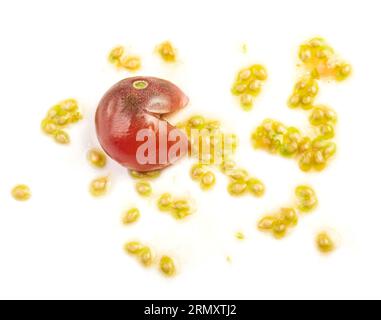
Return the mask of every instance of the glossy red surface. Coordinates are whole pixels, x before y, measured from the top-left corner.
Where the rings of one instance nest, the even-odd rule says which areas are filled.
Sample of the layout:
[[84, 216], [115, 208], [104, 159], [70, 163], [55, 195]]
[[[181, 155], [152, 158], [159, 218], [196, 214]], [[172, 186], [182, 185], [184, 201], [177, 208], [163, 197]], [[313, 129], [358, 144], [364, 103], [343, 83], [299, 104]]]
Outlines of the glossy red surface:
[[[170, 82], [162, 79], [151, 77], [134, 77], [125, 79], [114, 85], [104, 96], [100, 102], [96, 114], [96, 128], [99, 141], [102, 147], [108, 155], [123, 166], [127, 168], [139, 171], [149, 171], [162, 169], [170, 165], [184, 154], [171, 155], [170, 149], [177, 142], [169, 140], [169, 135], [176, 134], [182, 145], [182, 150], [187, 150], [188, 141], [186, 135], [180, 130], [168, 123], [162, 116], [168, 115], [185, 107], [189, 100], [178, 87]], [[143, 129], [150, 129], [157, 142], [153, 146], [156, 157], [155, 163], [141, 164], [137, 158], [137, 151], [144, 142], [136, 140], [138, 132]], [[166, 155], [167, 160], [159, 159], [160, 151]], [[166, 131], [158, 130], [165, 127]]]

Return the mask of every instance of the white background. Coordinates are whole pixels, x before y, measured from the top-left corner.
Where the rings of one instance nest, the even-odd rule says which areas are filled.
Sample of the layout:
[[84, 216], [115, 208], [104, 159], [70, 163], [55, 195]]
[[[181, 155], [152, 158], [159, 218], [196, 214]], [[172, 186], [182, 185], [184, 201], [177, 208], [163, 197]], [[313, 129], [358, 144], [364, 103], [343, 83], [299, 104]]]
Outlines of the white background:
[[[381, 26], [379, 1], [203, 1], [199, 4], [195, 1], [0, 1], [0, 135], [1, 139], [0, 182], [0, 298], [76, 298], [159, 299], [206, 298], [218, 299], [291, 298], [380, 298], [380, 235], [381, 231], [380, 192], [380, 126]], [[221, 120], [227, 130], [238, 134], [242, 140], [237, 161], [266, 183], [268, 192], [261, 201], [251, 197], [236, 199], [227, 196], [227, 179], [218, 174], [218, 184], [212, 192], [202, 193], [187, 173], [192, 162], [184, 161], [169, 170], [154, 184], [155, 194], [148, 202], [137, 197], [131, 179], [123, 168], [112, 162], [100, 173], [86, 162], [86, 150], [98, 144], [94, 133], [93, 116], [99, 99], [112, 84], [130, 74], [110, 67], [106, 58], [109, 51], [116, 44], [126, 45], [130, 52], [142, 55], [143, 67], [139, 74], [163, 77], [179, 85], [190, 96], [191, 103], [178, 119], [199, 113]], [[339, 149], [337, 157], [323, 174], [303, 174], [294, 162], [253, 150], [250, 145], [250, 132], [266, 117], [276, 118], [290, 125], [307, 126], [307, 113], [286, 108], [286, 101], [297, 78], [296, 57], [298, 44], [316, 35], [324, 36], [340, 55], [354, 66], [354, 76], [346, 82], [321, 85], [318, 101], [332, 106], [339, 114], [337, 142]], [[256, 231], [255, 224], [260, 216], [292, 202], [294, 187], [300, 183], [309, 183], [315, 187], [320, 201], [319, 209], [301, 220], [299, 226], [282, 242]], [[68, 96], [79, 100], [85, 119], [70, 130], [72, 144], [67, 147], [57, 145], [40, 132], [40, 122], [48, 108]], [[257, 62], [267, 65], [269, 78], [254, 110], [249, 113], [242, 112], [229, 91], [238, 68]], [[170, 254], [176, 258], [181, 273], [174, 279], [163, 278], [156, 269], [146, 270], [122, 251], [124, 241], [138, 239], [152, 246], [158, 254]], [[197, 201], [198, 213], [182, 224], [155, 210], [155, 198], [163, 191], [192, 196]], [[315, 233], [323, 228], [331, 228], [339, 238], [339, 250], [329, 257], [321, 256], [314, 247]], [[174, 66], [165, 65], [153, 54], [154, 46], [167, 38], [179, 49], [180, 62]], [[88, 181], [101, 174], [110, 174], [113, 183], [109, 196], [94, 200], [88, 193]], [[132, 205], [137, 205], [142, 210], [142, 220], [135, 226], [126, 228], [120, 225], [121, 212]], [[31, 186], [34, 196], [25, 204], [14, 201], [10, 195], [11, 188], [20, 182]], [[248, 238], [240, 243], [233, 236], [240, 229]], [[240, 47], [247, 42], [248, 54], [243, 54]], [[232, 264], [225, 262], [228, 255], [232, 257]]]

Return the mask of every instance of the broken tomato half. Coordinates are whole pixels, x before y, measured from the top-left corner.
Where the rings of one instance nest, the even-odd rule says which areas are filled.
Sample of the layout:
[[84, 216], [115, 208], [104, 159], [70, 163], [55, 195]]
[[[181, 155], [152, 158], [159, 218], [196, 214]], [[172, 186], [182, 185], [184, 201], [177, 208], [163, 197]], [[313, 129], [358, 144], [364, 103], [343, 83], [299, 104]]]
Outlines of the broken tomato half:
[[167, 80], [151, 77], [131, 77], [123, 80], [113, 86], [104, 96], [101, 100], [98, 107], [95, 120], [98, 139], [105, 152], [113, 159], [125, 167], [129, 169], [143, 172], [162, 169], [172, 164], [186, 154], [188, 150], [188, 139], [182, 131], [169, 123], [164, 117], [185, 107], [189, 101], [186, 95], [175, 85]]

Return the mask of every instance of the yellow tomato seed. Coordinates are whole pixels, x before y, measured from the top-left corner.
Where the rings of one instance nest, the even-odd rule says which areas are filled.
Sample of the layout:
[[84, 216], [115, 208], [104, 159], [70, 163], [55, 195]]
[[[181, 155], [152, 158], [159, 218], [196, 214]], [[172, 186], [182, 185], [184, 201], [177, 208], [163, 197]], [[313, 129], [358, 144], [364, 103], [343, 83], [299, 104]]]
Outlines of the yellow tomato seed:
[[201, 188], [205, 190], [207, 190], [211, 188], [215, 185], [216, 181], [216, 178], [213, 172], [209, 171], [202, 176], [201, 181]]
[[152, 188], [149, 182], [145, 181], [140, 181], [136, 183], [135, 188], [138, 194], [144, 197], [149, 197], [152, 193]]
[[98, 168], [103, 168], [105, 167], [107, 163], [107, 159], [105, 154], [101, 151], [97, 149], [92, 149], [88, 151], [87, 157], [89, 162], [94, 166]]
[[139, 250], [138, 255], [139, 255], [139, 259], [143, 266], [148, 267], [152, 265], [153, 261], [153, 255], [152, 250], [148, 247], [143, 247], [143, 248]]
[[118, 46], [114, 48], [113, 48], [109, 54], [109, 61], [114, 64], [117, 63], [119, 63], [124, 53], [124, 47], [122, 46]]
[[122, 219], [122, 223], [125, 225], [131, 224], [136, 222], [140, 217], [140, 212], [138, 208], [131, 208], [123, 214]]
[[240, 240], [244, 240], [245, 238], [245, 236], [243, 232], [236, 232], [235, 236], [236, 238], [236, 239]]
[[257, 226], [260, 231], [271, 231], [273, 227], [275, 221], [276, 221], [275, 217], [271, 216], [265, 216], [259, 221]]
[[23, 185], [18, 185], [13, 188], [11, 193], [12, 193], [13, 198], [18, 201], [25, 201], [29, 200], [31, 196], [31, 192], [30, 188], [26, 185], [25, 185], [21, 184]]
[[108, 189], [109, 181], [108, 177], [100, 177], [95, 179], [90, 183], [89, 192], [95, 197], [97, 197], [102, 196], [106, 194]]
[[57, 143], [62, 144], [69, 144], [70, 142], [70, 137], [67, 132], [66, 132], [62, 130], [57, 130], [54, 134], [54, 138]]
[[143, 246], [140, 242], [134, 241], [133, 242], [129, 242], [125, 244], [124, 248], [127, 253], [132, 254], [134, 255], [139, 253], [143, 248]]
[[327, 232], [320, 232], [316, 237], [316, 244], [319, 251], [323, 253], [330, 253], [335, 250], [335, 243]]
[[176, 269], [174, 261], [171, 257], [167, 256], [163, 256], [160, 260], [160, 269], [163, 274], [170, 277], [175, 275], [176, 271]]
[[158, 207], [160, 211], [167, 211], [171, 210], [173, 202], [173, 198], [172, 198], [171, 194], [167, 193], [163, 193], [165, 194], [161, 195], [157, 203]]
[[123, 57], [120, 62], [121, 66], [129, 71], [133, 72], [139, 70], [141, 67], [141, 61], [140, 57], [136, 56], [125, 56], [127, 57]]
[[175, 62], [177, 57], [176, 56], [176, 51], [171, 42], [167, 41], [166, 41], [162, 43], [157, 47], [157, 51], [161, 57], [165, 62]]

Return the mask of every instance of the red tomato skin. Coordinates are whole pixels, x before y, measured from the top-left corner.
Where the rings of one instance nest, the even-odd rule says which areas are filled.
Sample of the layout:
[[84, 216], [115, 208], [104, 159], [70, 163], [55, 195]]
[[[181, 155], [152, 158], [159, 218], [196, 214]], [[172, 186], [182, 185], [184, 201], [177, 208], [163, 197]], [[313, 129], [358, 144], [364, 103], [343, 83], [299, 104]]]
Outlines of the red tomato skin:
[[[182, 150], [187, 150], [188, 146], [188, 141], [186, 135], [180, 130], [170, 124], [160, 116], [175, 112], [185, 107], [188, 103], [188, 99], [182, 91], [176, 86], [170, 82], [162, 79], [151, 77], [134, 77], [122, 80], [111, 88], [104, 96], [99, 103], [95, 118], [96, 129], [99, 142], [106, 153], [113, 159], [126, 168], [142, 172], [162, 169], [170, 165], [174, 162], [175, 158], [170, 159], [169, 150], [177, 141], [169, 141], [168, 134], [175, 133], [181, 137]], [[137, 152], [140, 145], [145, 142], [136, 141], [136, 136], [140, 129], [151, 129], [156, 138], [156, 163], [142, 164], [137, 160]], [[168, 159], [164, 162], [159, 160], [160, 144], [159, 146], [160, 138], [166, 140], [167, 147], [165, 151]], [[137, 81], [144, 81], [148, 87], [141, 89], [136, 89], [133, 84]], [[166, 124], [167, 132], [159, 132], [159, 126]], [[184, 151], [181, 156], [185, 155]]]

